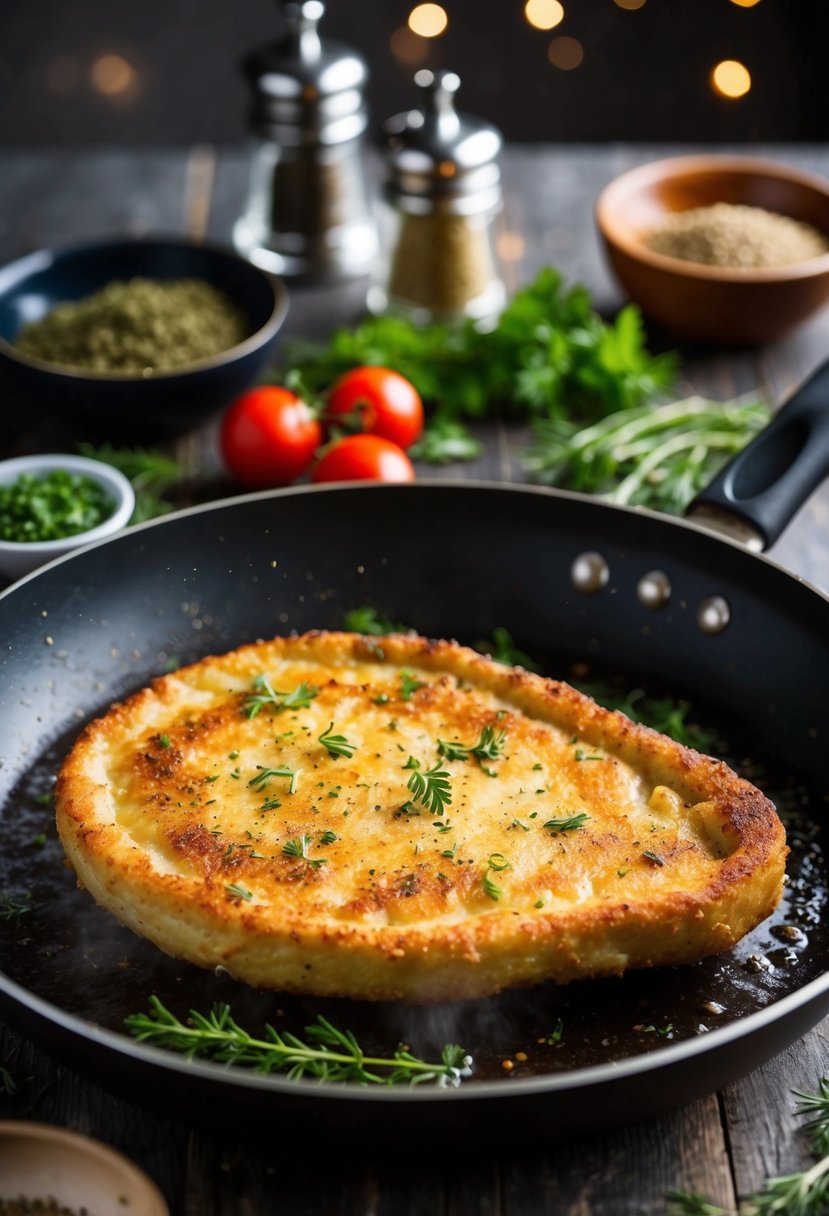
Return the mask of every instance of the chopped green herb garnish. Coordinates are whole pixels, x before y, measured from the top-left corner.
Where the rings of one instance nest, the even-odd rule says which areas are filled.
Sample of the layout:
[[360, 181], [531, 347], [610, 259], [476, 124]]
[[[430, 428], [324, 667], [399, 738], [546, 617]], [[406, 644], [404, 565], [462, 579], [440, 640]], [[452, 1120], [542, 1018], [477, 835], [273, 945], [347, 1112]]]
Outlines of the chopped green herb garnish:
[[237, 884], [228, 884], [225, 888], [228, 898], [236, 900], [249, 901], [252, 899], [252, 892]]
[[406, 702], [410, 700], [414, 692], [425, 686], [423, 681], [416, 679], [411, 672], [404, 669], [400, 673], [401, 688], [400, 699]]
[[440, 768], [439, 760], [430, 770], [422, 771], [420, 762], [410, 755], [403, 768], [413, 770], [407, 783], [407, 787], [415, 800], [420, 802], [434, 814], [440, 816], [452, 800], [449, 774]]
[[546, 821], [543, 826], [551, 832], [560, 834], [583, 827], [590, 817], [585, 813], [579, 813], [574, 815]]
[[345, 736], [331, 733], [333, 729], [333, 720], [324, 732], [317, 737], [332, 758], [341, 757], [351, 758], [358, 746], [348, 741]]
[[304, 834], [298, 838], [287, 841], [282, 847], [282, 853], [287, 856], [301, 859], [305, 861], [313, 868], [318, 868], [328, 863], [326, 858], [310, 858], [308, 855], [308, 849], [312, 843], [312, 836]]
[[303, 681], [295, 689], [285, 692], [275, 690], [266, 675], [260, 674], [251, 682], [255, 692], [245, 698], [243, 709], [245, 716], [252, 720], [265, 706], [271, 706], [276, 713], [288, 709], [306, 708], [318, 694], [318, 690]]
[[[506, 730], [496, 731], [490, 723], [483, 727], [475, 744], [465, 745], [455, 741], [450, 742], [438, 739], [437, 744], [439, 754], [450, 760], [466, 760], [468, 756], [472, 755], [481, 762], [483, 768], [484, 759], [494, 760], [499, 758], [503, 752], [506, 739]], [[486, 770], [489, 775], [493, 775], [493, 770]]]
[[551, 1033], [546, 1040], [547, 1044], [554, 1046], [559, 1044], [562, 1042], [564, 1033], [564, 1024], [562, 1019], [558, 1018]]
[[249, 786], [258, 790], [264, 788], [272, 778], [286, 778], [290, 780], [289, 793], [293, 794], [296, 789], [299, 772], [286, 766], [275, 768], [269, 768], [257, 765], [259, 772], [248, 782]]
[[494, 661], [510, 666], [519, 666], [531, 671], [539, 671], [539, 666], [525, 652], [516, 646], [510, 633], [506, 628], [498, 626], [493, 629], [493, 636], [491, 640], [480, 640], [475, 643], [475, 649], [484, 654], [488, 654]]

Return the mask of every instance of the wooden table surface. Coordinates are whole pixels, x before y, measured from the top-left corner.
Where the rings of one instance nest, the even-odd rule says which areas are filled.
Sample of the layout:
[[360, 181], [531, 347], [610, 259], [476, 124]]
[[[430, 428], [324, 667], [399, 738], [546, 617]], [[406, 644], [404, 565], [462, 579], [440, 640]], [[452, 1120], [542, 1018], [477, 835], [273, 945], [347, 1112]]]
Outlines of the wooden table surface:
[[[609, 1132], [458, 1154], [448, 1145], [384, 1147], [349, 1141], [344, 1127], [342, 1143], [284, 1148], [284, 1128], [273, 1126], [267, 1148], [253, 1146], [247, 1137], [212, 1136], [169, 1120], [158, 1119], [53, 1062], [24, 1039], [0, 1027], [0, 1106], [0, 1118], [32, 1119], [82, 1130], [122, 1149], [157, 1181], [175, 1216], [294, 1216], [331, 1213], [370, 1216], [635, 1216], [664, 1212], [668, 1188], [696, 1191], [729, 1208], [769, 1177], [804, 1168], [811, 1159], [792, 1113], [792, 1088], [813, 1090], [829, 1069], [826, 1022], [797, 1044], [735, 1085], [662, 1118], [639, 1123], [633, 1108], [628, 1126]], [[226, 241], [246, 189], [245, 151], [198, 148], [178, 151], [71, 151], [0, 154], [0, 264], [36, 248], [118, 233], [187, 232]], [[509, 287], [516, 288], [548, 262], [587, 284], [600, 311], [614, 311], [623, 301], [603, 265], [592, 222], [592, 204], [603, 184], [628, 167], [680, 149], [610, 146], [553, 148], [511, 147], [504, 156], [505, 204], [499, 226], [521, 238], [508, 243], [516, 256], [504, 267]], [[778, 402], [822, 361], [829, 349], [828, 309], [783, 343], [751, 351], [683, 351], [683, 387], [722, 399], [756, 389]], [[825, 484], [802, 509], [771, 555], [824, 590], [829, 590], [829, 484]], [[335, 325], [354, 321], [361, 312], [365, 282], [342, 289], [293, 289], [288, 333], [322, 337]], [[487, 450], [477, 462], [441, 470], [446, 477], [522, 478], [515, 456], [523, 434], [494, 425], [483, 432]], [[219, 470], [215, 422], [175, 443], [175, 454], [193, 474], [199, 494], [231, 492]], [[829, 176], [829, 149], [798, 147], [750, 149]], [[47, 424], [21, 438], [14, 451], [42, 448], [61, 439], [61, 431]]]

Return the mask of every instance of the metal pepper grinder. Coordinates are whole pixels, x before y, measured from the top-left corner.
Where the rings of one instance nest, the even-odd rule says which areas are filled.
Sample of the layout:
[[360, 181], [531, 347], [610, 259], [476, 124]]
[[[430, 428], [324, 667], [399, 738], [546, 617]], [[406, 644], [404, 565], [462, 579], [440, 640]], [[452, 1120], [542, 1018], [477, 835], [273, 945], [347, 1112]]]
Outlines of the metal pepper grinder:
[[405, 315], [417, 323], [471, 319], [484, 323], [495, 318], [505, 303], [505, 288], [499, 273], [493, 237], [493, 221], [502, 204], [498, 158], [503, 143], [499, 131], [486, 121], [455, 110], [455, 96], [461, 82], [454, 72], [421, 70], [413, 77], [424, 97], [421, 107], [396, 115], [383, 126], [387, 141], [387, 171], [383, 222], [385, 261], [368, 293], [369, 308]]
[[249, 119], [253, 140], [249, 191], [245, 209], [233, 230], [235, 247], [259, 267], [284, 276], [326, 280], [363, 275], [370, 270], [377, 250], [377, 235], [368, 200], [363, 161], [363, 137], [368, 121], [363, 89], [368, 75], [364, 59], [344, 45], [320, 38], [317, 27], [325, 9], [320, 0], [293, 0], [279, 4], [288, 28], [283, 38], [252, 53], [242, 66], [253, 93]]

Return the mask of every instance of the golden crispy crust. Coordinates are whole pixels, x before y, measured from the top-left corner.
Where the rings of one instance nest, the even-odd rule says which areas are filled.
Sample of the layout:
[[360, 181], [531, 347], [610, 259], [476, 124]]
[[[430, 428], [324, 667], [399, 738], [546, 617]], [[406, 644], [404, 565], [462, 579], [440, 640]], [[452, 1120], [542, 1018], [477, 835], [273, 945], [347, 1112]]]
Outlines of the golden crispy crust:
[[[781, 896], [786, 851], [784, 830], [769, 800], [725, 766], [603, 708], [565, 684], [501, 665], [455, 643], [398, 635], [381, 639], [319, 632], [246, 646], [221, 658], [210, 657], [158, 680], [87, 727], [62, 767], [56, 797], [58, 831], [80, 882], [123, 922], [171, 954], [204, 966], [220, 966], [251, 984], [314, 994], [424, 1001], [479, 997], [519, 984], [620, 973], [627, 968], [690, 962], [729, 947], [770, 913]], [[264, 674], [279, 694], [306, 684], [314, 695], [298, 708], [267, 702], [251, 715], [253, 682]], [[435, 766], [447, 776], [451, 803], [427, 805], [407, 783]], [[473, 748], [488, 728], [495, 754], [441, 754], [438, 740]], [[333, 756], [319, 739], [329, 726], [356, 750]]]

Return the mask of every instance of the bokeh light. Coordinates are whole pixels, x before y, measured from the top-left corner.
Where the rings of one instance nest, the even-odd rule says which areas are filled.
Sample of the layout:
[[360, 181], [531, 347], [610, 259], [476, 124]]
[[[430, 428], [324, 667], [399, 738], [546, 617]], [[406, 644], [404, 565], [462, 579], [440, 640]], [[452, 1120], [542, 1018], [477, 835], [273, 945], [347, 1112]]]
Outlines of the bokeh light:
[[715, 91], [725, 97], [733, 99], [742, 97], [748, 93], [751, 87], [751, 76], [747, 68], [741, 62], [734, 60], [724, 60], [717, 64], [711, 72], [711, 82]]
[[584, 50], [582, 44], [576, 39], [570, 36], [562, 35], [553, 39], [548, 48], [548, 58], [553, 66], [564, 71], [569, 71], [577, 68], [582, 64], [584, 57]]
[[392, 33], [389, 43], [391, 52], [398, 61], [404, 64], [414, 66], [422, 64], [427, 52], [427, 44], [422, 38], [417, 36], [406, 26], [401, 26]]
[[731, 2], [739, 7], [748, 8], [755, 7], [761, 0], [731, 0]]
[[536, 29], [549, 30], [560, 24], [565, 15], [563, 4], [558, 0], [526, 0], [524, 11], [527, 22]]
[[433, 3], [424, 3], [416, 6], [410, 13], [408, 19], [408, 26], [413, 33], [425, 38], [431, 38], [439, 36], [444, 33], [448, 25], [448, 16], [445, 9], [440, 5]]
[[110, 53], [99, 56], [93, 62], [90, 69], [90, 80], [94, 89], [108, 98], [126, 98], [136, 91], [138, 80], [138, 74], [135, 68], [121, 55]]
[[647, 0], [614, 0], [617, 6], [625, 10], [634, 11], [643, 8]]
[[499, 257], [505, 262], [517, 262], [522, 258], [525, 252], [525, 241], [521, 234], [511, 231], [503, 231], [496, 237], [496, 251]]

